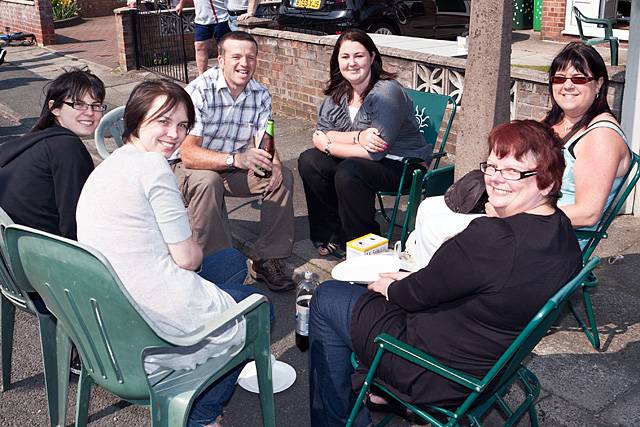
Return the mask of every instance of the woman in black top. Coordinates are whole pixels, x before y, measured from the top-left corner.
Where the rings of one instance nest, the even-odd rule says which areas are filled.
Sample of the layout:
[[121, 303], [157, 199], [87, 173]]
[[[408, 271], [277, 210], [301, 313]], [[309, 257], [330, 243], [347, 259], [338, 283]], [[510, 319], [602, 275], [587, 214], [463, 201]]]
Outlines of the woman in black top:
[[307, 204], [311, 239], [323, 256], [334, 252], [347, 241], [369, 233], [380, 234], [380, 228], [375, 219], [375, 191], [397, 191], [402, 174], [404, 157], [422, 158], [427, 165], [432, 156], [433, 147], [424, 143], [415, 119], [412, 102], [392, 73], [383, 70], [381, 55], [370, 37], [363, 30], [351, 29], [342, 33], [336, 42], [330, 62], [330, 78], [325, 93], [325, 98], [319, 109], [317, 129], [313, 136], [314, 147], [302, 153], [298, 160], [299, 171], [303, 181]]
[[41, 114], [31, 131], [19, 139], [3, 143], [0, 147], [0, 205], [14, 222], [76, 240], [76, 225], [75, 214], [77, 202], [84, 183], [93, 169], [92, 158], [80, 138], [92, 135], [106, 108], [104, 104], [105, 88], [101, 80], [88, 70], [72, 69], [59, 76], [49, 84]]
[[[549, 128], [537, 122], [529, 120], [497, 126], [489, 136], [490, 153], [487, 161], [481, 165], [490, 202], [498, 216], [475, 219], [463, 232], [443, 244], [426, 267], [414, 273], [386, 273], [367, 287], [336, 281], [323, 283], [315, 292], [310, 308], [310, 370], [311, 420], [313, 426], [336, 426], [345, 424], [355, 396], [351, 391], [349, 355], [353, 350], [364, 367], [369, 366], [376, 351], [373, 341], [378, 334], [385, 332], [429, 354], [450, 367], [477, 377], [484, 375], [545, 302], [575, 274], [581, 265], [580, 250], [569, 219], [556, 207], [564, 166], [561, 142]], [[386, 354], [378, 369], [378, 377], [401, 397], [420, 406], [428, 403], [450, 406], [460, 403], [468, 390], [458, 385], [399, 358]], [[366, 410], [359, 418], [357, 425], [368, 422]]]

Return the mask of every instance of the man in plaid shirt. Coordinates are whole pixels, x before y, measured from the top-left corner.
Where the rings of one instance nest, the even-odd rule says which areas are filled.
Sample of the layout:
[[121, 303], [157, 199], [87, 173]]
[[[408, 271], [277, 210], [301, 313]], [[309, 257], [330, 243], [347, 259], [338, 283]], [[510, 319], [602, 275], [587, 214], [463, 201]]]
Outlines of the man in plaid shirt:
[[[293, 194], [293, 177], [291, 171], [282, 165], [276, 151], [273, 157], [257, 147], [271, 115], [271, 97], [267, 89], [253, 78], [257, 62], [257, 43], [249, 33], [237, 31], [225, 35], [219, 43], [218, 67], [210, 69], [186, 87], [195, 105], [196, 122], [180, 149], [180, 159], [171, 163], [186, 203], [194, 235], [205, 255], [233, 246], [223, 217], [225, 195], [240, 197], [262, 196], [260, 224], [260, 233], [255, 245], [255, 256], [251, 263], [250, 274], [257, 279], [263, 279], [272, 291], [292, 290], [295, 286], [290, 274], [285, 272], [283, 259], [289, 257], [292, 251], [294, 230], [292, 198]], [[260, 168], [272, 171], [272, 177], [264, 178]]]

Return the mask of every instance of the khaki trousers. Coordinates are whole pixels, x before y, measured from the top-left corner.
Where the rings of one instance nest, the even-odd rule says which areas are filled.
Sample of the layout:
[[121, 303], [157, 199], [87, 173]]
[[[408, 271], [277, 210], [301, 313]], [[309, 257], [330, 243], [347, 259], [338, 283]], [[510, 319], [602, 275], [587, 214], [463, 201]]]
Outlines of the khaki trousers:
[[255, 245], [255, 259], [285, 258], [291, 256], [294, 236], [293, 196], [293, 174], [288, 168], [282, 167], [283, 181], [279, 188], [274, 191], [262, 194], [264, 181], [245, 170], [222, 172], [186, 168], [181, 161], [171, 166], [176, 177], [187, 208], [195, 240], [201, 247], [205, 255], [233, 246], [225, 218], [225, 209], [224, 196], [249, 197], [262, 195], [259, 235]]

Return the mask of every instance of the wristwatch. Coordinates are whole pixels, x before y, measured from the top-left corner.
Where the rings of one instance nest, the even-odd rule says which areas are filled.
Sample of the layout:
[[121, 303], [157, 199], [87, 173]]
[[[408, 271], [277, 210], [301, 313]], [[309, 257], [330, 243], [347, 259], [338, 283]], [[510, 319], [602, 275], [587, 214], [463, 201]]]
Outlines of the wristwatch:
[[233, 154], [229, 154], [226, 159], [225, 162], [228, 169], [233, 169], [234, 167], [234, 156]]

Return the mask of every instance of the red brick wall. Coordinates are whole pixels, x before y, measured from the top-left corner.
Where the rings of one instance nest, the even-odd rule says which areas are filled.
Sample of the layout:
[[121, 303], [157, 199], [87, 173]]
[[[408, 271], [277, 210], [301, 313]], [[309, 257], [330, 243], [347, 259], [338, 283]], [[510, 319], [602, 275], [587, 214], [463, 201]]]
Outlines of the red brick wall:
[[126, 6], [126, 0], [76, 0], [80, 7], [81, 7], [80, 16], [85, 17], [89, 17], [108, 16], [113, 14], [113, 10], [117, 8]]
[[563, 39], [561, 32], [564, 30], [565, 22], [566, 0], [544, 0], [542, 8], [541, 31], [541, 35], [542, 39]]
[[9, 27], [11, 32], [21, 31], [34, 34], [39, 45], [49, 45], [54, 43], [54, 34], [52, 13], [50, 0], [36, 0], [31, 4], [27, 4], [17, 3], [5, 0], [0, 0], [0, 30], [4, 32], [5, 27]]

